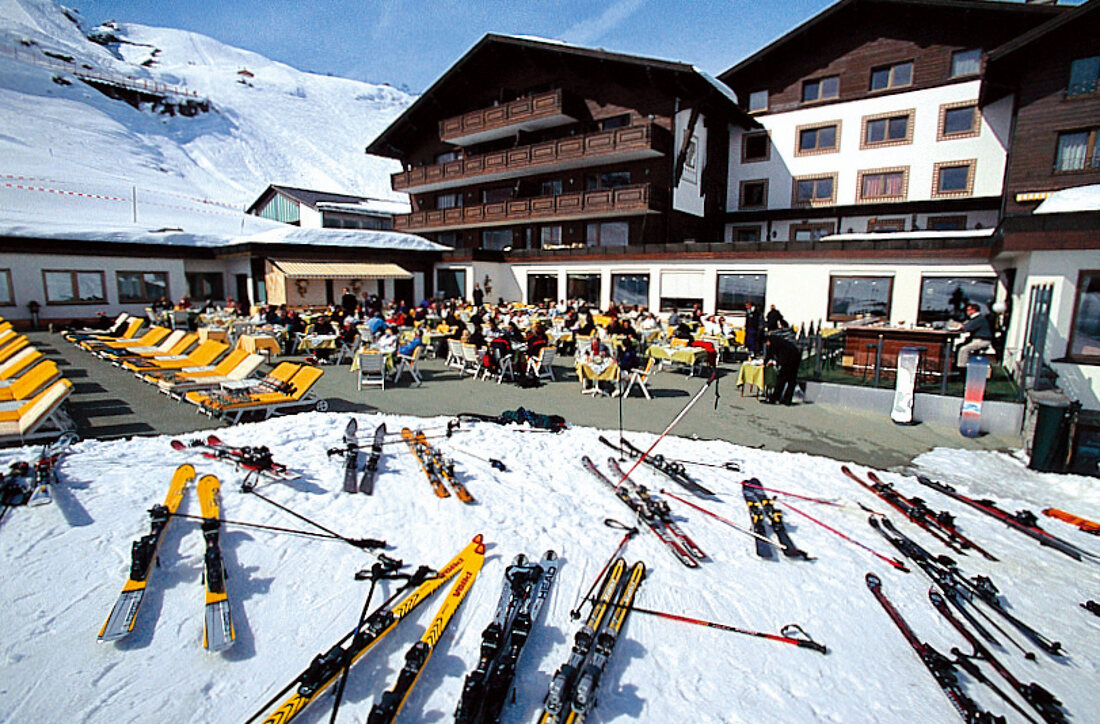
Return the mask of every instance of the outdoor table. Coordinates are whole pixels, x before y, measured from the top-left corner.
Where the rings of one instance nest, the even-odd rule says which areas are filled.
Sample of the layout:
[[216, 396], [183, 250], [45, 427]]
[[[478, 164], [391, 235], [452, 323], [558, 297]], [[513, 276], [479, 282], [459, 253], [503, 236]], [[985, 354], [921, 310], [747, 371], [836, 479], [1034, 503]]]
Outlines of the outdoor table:
[[210, 340], [213, 340], [228, 343], [228, 331], [224, 329], [205, 327], [197, 330], [199, 340], [200, 344]]
[[306, 335], [301, 340], [298, 348], [300, 352], [308, 352], [320, 349], [337, 349], [337, 335]]
[[571, 331], [563, 330], [559, 331], [555, 330], [548, 330], [546, 333], [548, 339], [551, 344], [556, 346], [559, 342], [564, 342], [568, 343], [573, 341], [573, 334]]
[[[576, 364], [576, 371], [581, 382], [581, 394], [602, 394], [598, 382], [603, 381], [617, 381], [619, 376], [619, 368], [616, 362], [611, 358], [601, 358], [597, 359], [587, 358], [580, 358]], [[585, 383], [591, 380], [591, 386]]]
[[742, 364], [739, 370], [736, 385], [744, 396], [746, 385], [755, 389], [754, 396], [766, 391], [775, 387], [778, 373], [776, 367], [746, 362]]
[[646, 349], [646, 356], [655, 359], [662, 364], [679, 364], [688, 366], [693, 375], [695, 366], [703, 364], [707, 361], [707, 352], [704, 348], [682, 346], [678, 347], [665, 346], [653, 344]]
[[251, 354], [257, 353], [272, 356], [278, 356], [281, 352], [278, 342], [275, 337], [266, 335], [242, 335], [238, 338], [237, 347]]

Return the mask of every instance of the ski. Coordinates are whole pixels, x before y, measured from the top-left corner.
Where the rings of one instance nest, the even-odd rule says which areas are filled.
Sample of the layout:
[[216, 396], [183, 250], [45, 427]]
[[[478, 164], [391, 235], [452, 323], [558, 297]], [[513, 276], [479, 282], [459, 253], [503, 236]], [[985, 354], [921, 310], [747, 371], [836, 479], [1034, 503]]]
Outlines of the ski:
[[296, 479], [300, 476], [285, 465], [275, 462], [269, 448], [265, 446], [232, 446], [222, 442], [217, 436], [211, 435], [206, 438], [188, 441], [172, 440], [170, 444], [174, 450], [183, 451], [190, 449], [198, 449], [204, 457], [231, 463], [235, 468], [249, 471], [273, 480], [286, 481]]
[[[982, 637], [994, 644], [998, 641], [974, 617], [962, 604], [969, 603], [977, 610], [976, 601], [981, 602], [998, 614], [1048, 654], [1055, 656], [1065, 655], [1060, 643], [1049, 639], [1014, 616], [997, 598], [998, 590], [990, 578], [982, 576], [968, 578], [959, 570], [954, 561], [945, 556], [935, 557], [895, 528], [889, 519], [882, 516], [870, 516], [869, 523], [898, 550], [922, 569], [943, 593], [946, 598], [967, 620]], [[1008, 636], [1001, 628], [1002, 635]]]
[[930, 645], [921, 641], [882, 591], [882, 581], [873, 573], [867, 573], [865, 578], [868, 588], [916, 653], [956, 710], [968, 724], [1001, 724], [1005, 721], [1003, 717], [996, 717], [980, 708], [962, 689], [958, 681], [954, 663]]
[[538, 724], [557, 724], [563, 722], [567, 704], [571, 702], [576, 680], [591, 650], [595, 638], [614, 599], [626, 567], [625, 561], [621, 558], [617, 558], [609, 569], [587, 619], [583, 627], [574, 635], [574, 642], [568, 661], [555, 672], [544, 700], [542, 712], [537, 720]]
[[622, 448], [601, 435], [598, 439], [606, 445], [635, 459], [641, 458], [644, 463], [657, 470], [688, 491], [700, 496], [713, 496], [713, 492], [700, 484], [688, 475], [685, 467], [682, 463], [668, 459], [660, 454], [646, 455], [641, 449], [624, 439]]
[[477, 667], [466, 677], [461, 698], [455, 712], [455, 724], [495, 724], [498, 720], [513, 681], [519, 656], [554, 582], [558, 567], [557, 554], [548, 550], [538, 564], [528, 563], [524, 554], [519, 554], [505, 572], [501, 598], [492, 621], [482, 634], [481, 654]]
[[366, 465], [359, 482], [359, 492], [369, 495], [373, 493], [374, 484], [383, 450], [384, 440], [387, 433], [384, 421], [375, 429], [374, 439]]
[[57, 469], [61, 458], [78, 438], [74, 433], [65, 433], [54, 443], [44, 446], [40, 455], [33, 465], [32, 473], [33, 477], [32, 491], [25, 505], [32, 506], [44, 505], [52, 502], [52, 486], [58, 483]]
[[955, 526], [953, 517], [945, 511], [936, 512], [927, 507], [923, 499], [907, 497], [897, 491], [892, 484], [883, 482], [873, 471], [868, 473], [869, 482], [859, 477], [847, 465], [842, 465], [841, 470], [847, 477], [878, 497], [918, 526], [955, 552], [965, 555], [969, 548], [977, 551], [990, 560], [996, 561], [996, 558], [961, 534]]
[[1047, 508], [1042, 510], [1042, 513], [1047, 516], [1070, 524], [1076, 526], [1080, 531], [1094, 535], [1100, 535], [1100, 523], [1078, 516], [1056, 508]]
[[442, 498], [450, 497], [450, 493], [444, 484], [442, 478], [435, 466], [434, 460], [428, 451], [422, 448], [427, 444], [418, 441], [412, 430], [406, 427], [401, 430], [402, 437], [416, 458], [422, 470], [425, 474], [436, 496]]
[[650, 511], [642, 501], [632, 494], [627, 485], [617, 486], [599, 470], [588, 456], [582, 456], [582, 464], [592, 475], [611, 488], [617, 497], [632, 510], [684, 566], [691, 568], [697, 568], [699, 564], [694, 557], [683, 548], [677, 538], [671, 533], [660, 519]]
[[952, 653], [959, 661], [973, 659], [985, 661], [1033, 708], [1047, 724], [1068, 724], [1065, 714], [1060, 708], [1062, 704], [1054, 695], [1035, 682], [1024, 684], [996, 659], [992, 654], [964, 624], [953, 615], [943, 596], [933, 588], [929, 590], [928, 595], [933, 606], [966, 640], [973, 649], [973, 654], [966, 656], [956, 649], [952, 649]]
[[132, 544], [130, 574], [120, 594], [98, 636], [100, 642], [118, 640], [130, 634], [133, 630], [148, 582], [149, 577], [157, 560], [157, 553], [172, 515], [178, 510], [187, 487], [195, 478], [195, 468], [188, 463], [178, 467], [173, 476], [164, 503], [149, 509], [150, 531]]
[[329, 448], [326, 453], [330, 457], [341, 454], [345, 456], [344, 461], [344, 471], [343, 488], [344, 492], [353, 493], [358, 492], [358, 486], [356, 480], [358, 472], [359, 446], [357, 432], [357, 421], [353, 418], [348, 422], [343, 435], [344, 447]]
[[404, 665], [391, 689], [384, 692], [367, 717], [367, 724], [388, 724], [394, 720], [404, 705], [457, 610], [461, 605], [481, 570], [484, 560], [485, 547], [478, 535], [478, 543], [471, 555], [465, 559], [456, 581], [422, 636], [407, 652]]
[[219, 533], [221, 521], [219, 500], [220, 482], [215, 475], [205, 475], [198, 481], [197, 490], [203, 520], [202, 528], [206, 549], [204, 557], [204, 573], [205, 599], [203, 645], [208, 651], [221, 651], [232, 645], [236, 639], [226, 585], [227, 574], [219, 545]]
[[[776, 509], [773, 501], [763, 490], [758, 479], [753, 478], [742, 482], [742, 492], [748, 506], [753, 527], [758, 535], [764, 535], [765, 529], [763, 521], [767, 521], [780, 544], [785, 557], [811, 560], [809, 555], [795, 546], [786, 528], [781, 511]], [[770, 551], [761, 540], [757, 538], [756, 543], [757, 555], [766, 558], [770, 557]]]
[[582, 671], [574, 690], [565, 724], [582, 724], [595, 704], [599, 683], [631, 610], [636, 593], [646, 575], [646, 567], [642, 561], [637, 561], [631, 568], [627, 577], [616, 596], [612, 605], [613, 609], [597, 634], [593, 650]]
[[[263, 720], [264, 724], [289, 724], [312, 702], [338, 679], [345, 665], [350, 667], [448, 581], [461, 571], [476, 557], [484, 557], [482, 536], [478, 535], [461, 551], [436, 573], [423, 567], [410, 577], [408, 582], [369, 615], [357, 634], [354, 628], [326, 651], [315, 656], [304, 670], [245, 722], [250, 724], [270, 709], [287, 691], [295, 690]], [[402, 596], [409, 588], [413, 589]], [[394, 603], [400, 597], [400, 603]]]
[[441, 478], [454, 492], [457, 498], [464, 503], [471, 504], [476, 502], [463, 483], [454, 474], [454, 463], [445, 457], [427, 442], [426, 436], [421, 430], [414, 436], [419, 447], [430, 455], [436, 470]]
[[1082, 549], [1049, 533], [1038, 526], [1035, 514], [1022, 509], [1013, 515], [999, 508], [992, 500], [976, 500], [959, 492], [952, 486], [932, 480], [919, 474], [916, 479], [922, 484], [968, 505], [1002, 522], [1008, 526], [1037, 540], [1040, 544], [1054, 549], [1078, 561], [1086, 557], [1099, 562], [1100, 557]]
[[667, 502], [652, 496], [647, 488], [635, 482], [624, 473], [615, 458], [611, 457], [607, 460], [612, 471], [629, 489], [646, 507], [648, 511], [659, 519], [665, 527], [677, 540], [681, 548], [685, 550], [693, 557], [699, 560], [705, 559], [706, 555], [701, 549], [680, 527], [673, 517]]
[[28, 486], [26, 478], [30, 475], [30, 467], [28, 463], [19, 461], [11, 463], [9, 470], [0, 480], [0, 521], [4, 518], [11, 508], [26, 505], [32, 493], [32, 488]]

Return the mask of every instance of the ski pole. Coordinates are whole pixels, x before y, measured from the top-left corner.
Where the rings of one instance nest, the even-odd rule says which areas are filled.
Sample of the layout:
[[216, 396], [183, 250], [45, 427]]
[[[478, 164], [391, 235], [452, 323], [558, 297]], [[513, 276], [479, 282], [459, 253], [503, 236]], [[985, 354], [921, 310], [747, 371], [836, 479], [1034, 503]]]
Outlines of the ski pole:
[[507, 473], [507, 468], [501, 460], [493, 458], [488, 458], [477, 455], [461, 449], [456, 449], [455, 451], [490, 464], [493, 468]]
[[837, 502], [837, 501], [806, 496], [753, 483], [750, 481], [743, 481], [742, 484], [765, 491], [810, 502], [840, 507], [844, 507], [844, 504]]
[[784, 548], [781, 545], [771, 540], [765, 536], [760, 535], [755, 532], [742, 527], [719, 515], [687, 500], [666, 489], [660, 489], [661, 493], [712, 517], [741, 532], [754, 538], [762, 541], [777, 548]]
[[615, 608], [624, 608], [630, 611], [690, 624], [714, 628], [719, 630], [752, 636], [811, 649], [824, 654], [828, 653], [827, 647], [815, 641], [797, 624], [788, 624], [781, 629], [780, 634], [774, 634], [746, 629], [726, 624], [699, 619], [663, 611], [616, 603], [612, 603], [608, 606]]
[[363, 549], [377, 547], [369, 544], [376, 541], [351, 539], [336, 532], [277, 502], [257, 492], [253, 486], [244, 491], [256, 496], [262, 500], [322, 531], [355, 547]]
[[813, 522], [834, 534], [879, 558], [897, 569], [907, 573], [910, 572], [903, 562], [895, 558], [891, 558], [878, 552], [866, 545], [858, 541], [794, 506], [787, 502], [785, 504], [787, 508]]
[[[307, 537], [344, 542], [349, 540], [332, 534], [309, 531], [235, 520], [221, 519], [221, 524], [253, 528], [274, 532], [285, 533]], [[356, 547], [367, 548], [383, 548], [387, 542], [375, 539], [352, 539]], [[174, 517], [202, 522], [205, 518], [200, 516], [181, 513], [168, 513], [169, 517]]]
[[607, 518], [604, 522], [606, 526], [626, 531], [623, 537], [612, 555], [607, 561], [593, 582], [585, 596], [581, 599], [581, 603], [574, 609], [570, 611], [570, 616], [572, 620], [576, 620], [580, 618], [581, 613], [580, 609], [584, 602], [590, 600], [593, 592], [608, 570], [613, 562], [619, 555], [631, 538], [639, 532], [637, 527], [631, 527], [611, 518]]
[[713, 384], [717, 377], [717, 371], [714, 371], [704, 385], [674, 418], [664, 430], [645, 452], [641, 454], [631, 467], [626, 472], [614, 487], [618, 488], [642, 463], [664, 438], [687, 413], [709, 388]]

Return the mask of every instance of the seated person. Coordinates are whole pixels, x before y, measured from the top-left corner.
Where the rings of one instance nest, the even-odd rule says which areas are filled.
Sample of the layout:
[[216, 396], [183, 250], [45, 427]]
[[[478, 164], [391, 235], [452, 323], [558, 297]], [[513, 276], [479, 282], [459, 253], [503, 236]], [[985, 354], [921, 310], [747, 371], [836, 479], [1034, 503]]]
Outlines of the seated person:
[[548, 345], [549, 341], [541, 322], [536, 322], [532, 327], [526, 339], [528, 357], [533, 358], [538, 357], [542, 349]]
[[398, 337], [394, 327], [386, 327], [381, 334], [374, 341], [371, 346], [380, 352], [385, 353], [391, 353], [397, 350], [398, 342]]
[[377, 337], [380, 332], [386, 327], [386, 323], [379, 312], [375, 312], [366, 323], [366, 325], [370, 331], [372, 337]]
[[958, 370], [965, 370], [970, 356], [977, 352], [992, 349], [993, 333], [989, 320], [980, 312], [980, 307], [974, 303], [968, 303], [965, 308], [967, 319], [963, 324], [961, 330], [963, 334], [967, 335], [966, 342], [958, 348]]
[[686, 340], [689, 344], [695, 338], [691, 329], [686, 323], [681, 321], [675, 328], [672, 337], [676, 339], [681, 339]]
[[402, 355], [408, 356], [412, 356], [415, 351], [422, 343], [420, 331], [415, 331], [411, 340], [397, 347], [397, 352]]
[[628, 372], [640, 366], [640, 360], [635, 342], [631, 337], [626, 337], [623, 341], [622, 347], [618, 350], [617, 361], [621, 371]]

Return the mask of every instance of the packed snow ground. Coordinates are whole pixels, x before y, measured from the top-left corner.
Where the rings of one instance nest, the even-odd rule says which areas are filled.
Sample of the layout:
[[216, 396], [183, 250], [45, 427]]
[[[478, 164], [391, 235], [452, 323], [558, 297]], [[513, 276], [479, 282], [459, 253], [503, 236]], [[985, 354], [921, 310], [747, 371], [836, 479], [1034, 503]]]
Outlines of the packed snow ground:
[[[300, 523], [255, 497], [239, 492], [240, 474], [224, 463], [172, 450], [166, 437], [80, 442], [64, 460], [53, 506], [14, 509], [0, 524], [0, 555], [8, 572], [0, 588], [6, 630], [0, 660], [0, 689], [6, 700], [0, 722], [240, 722], [353, 626], [368, 586], [352, 578], [374, 558], [345, 544], [226, 525], [221, 536], [238, 642], [222, 655], [202, 650], [202, 537], [196, 521], [172, 521], [132, 636], [114, 645], [95, 640], [128, 572], [131, 542], [148, 531], [147, 508], [163, 499], [171, 474], [184, 461], [221, 477], [223, 518], [294, 527]], [[817, 560], [760, 560], [751, 539], [672, 500], [684, 528], [711, 557], [697, 570], [687, 570], [648, 532], [628, 544], [626, 559], [643, 559], [650, 570], [637, 604], [772, 633], [794, 621], [831, 650], [826, 656], [792, 646], [636, 614], [629, 621], [601, 687], [595, 722], [957, 722], [959, 717], [864, 585], [865, 572], [877, 572], [887, 594], [921, 637], [943, 650], [968, 647], [927, 602], [928, 581], [919, 571], [903, 574], [794, 514], [786, 516], [794, 541]], [[348, 415], [312, 413], [224, 429], [220, 437], [232, 444], [263, 444], [303, 475], [297, 482], [267, 484], [261, 492], [347, 536], [386, 538], [390, 554], [412, 564], [442, 565], [479, 532], [489, 544], [486, 565], [407, 703], [400, 722], [449, 720], [498, 597], [503, 569], [519, 551], [536, 558], [552, 547], [563, 558], [559, 582], [525, 650], [504, 722], [532, 721], [552, 674], [566, 658], [577, 626], [567, 614], [622, 536], [602, 523], [607, 517], [630, 521], [626, 507], [580, 467], [584, 453], [605, 469], [609, 452], [594, 429], [575, 427], [557, 436], [478, 422], [435, 444], [454, 459], [477, 504], [436, 498], [404, 444], [388, 444], [373, 496], [343, 494], [341, 462], [325, 452], [339, 443]], [[1065, 646], [1068, 656], [1028, 662], [1011, 647], [991, 648], [1023, 682], [1037, 681], [1062, 699], [1074, 722], [1094, 721], [1100, 706], [1100, 620], [1077, 605], [1100, 596], [1096, 564], [1078, 563], [896, 473], [881, 476], [957, 515], [962, 530], [1002, 559], [995, 564], [975, 555], [958, 557], [967, 575], [990, 575], [1013, 613]], [[751, 475], [777, 488], [885, 508], [841, 474], [839, 462], [825, 458], [744, 448], [729, 443], [668, 438], [657, 449], [670, 457], [717, 462], [740, 460], [744, 474], [699, 467], [691, 471], [723, 499], [710, 507], [741, 525], [749, 525], [738, 482]], [[940, 449], [918, 458], [920, 471], [974, 494], [994, 496], [1008, 509], [1057, 506], [1100, 520], [1100, 490], [1090, 478], [1037, 474], [1009, 455]], [[392, 684], [406, 651], [435, 612], [439, 593], [352, 669], [341, 720], [363, 721], [375, 697]], [[797, 505], [883, 553], [893, 553], [858, 509], [801, 503]], [[446, 419], [356, 414], [364, 440], [382, 420], [391, 429], [440, 426]], [[1044, 517], [1043, 528], [1100, 554], [1100, 540]], [[1024, 720], [979, 684], [966, 687], [983, 705], [1015, 722]], [[936, 554], [946, 552], [922, 531], [892, 515], [897, 527]], [[302, 722], [328, 721], [331, 698], [322, 697], [303, 715]], [[655, 490], [668, 484], [643, 467], [634, 477]], [[33, 457], [35, 448], [3, 451], [0, 464]], [[506, 461], [507, 473], [459, 451]], [[195, 515], [199, 507], [192, 487], [181, 510]], [[632, 433], [631, 440], [647, 446], [654, 436]]]

